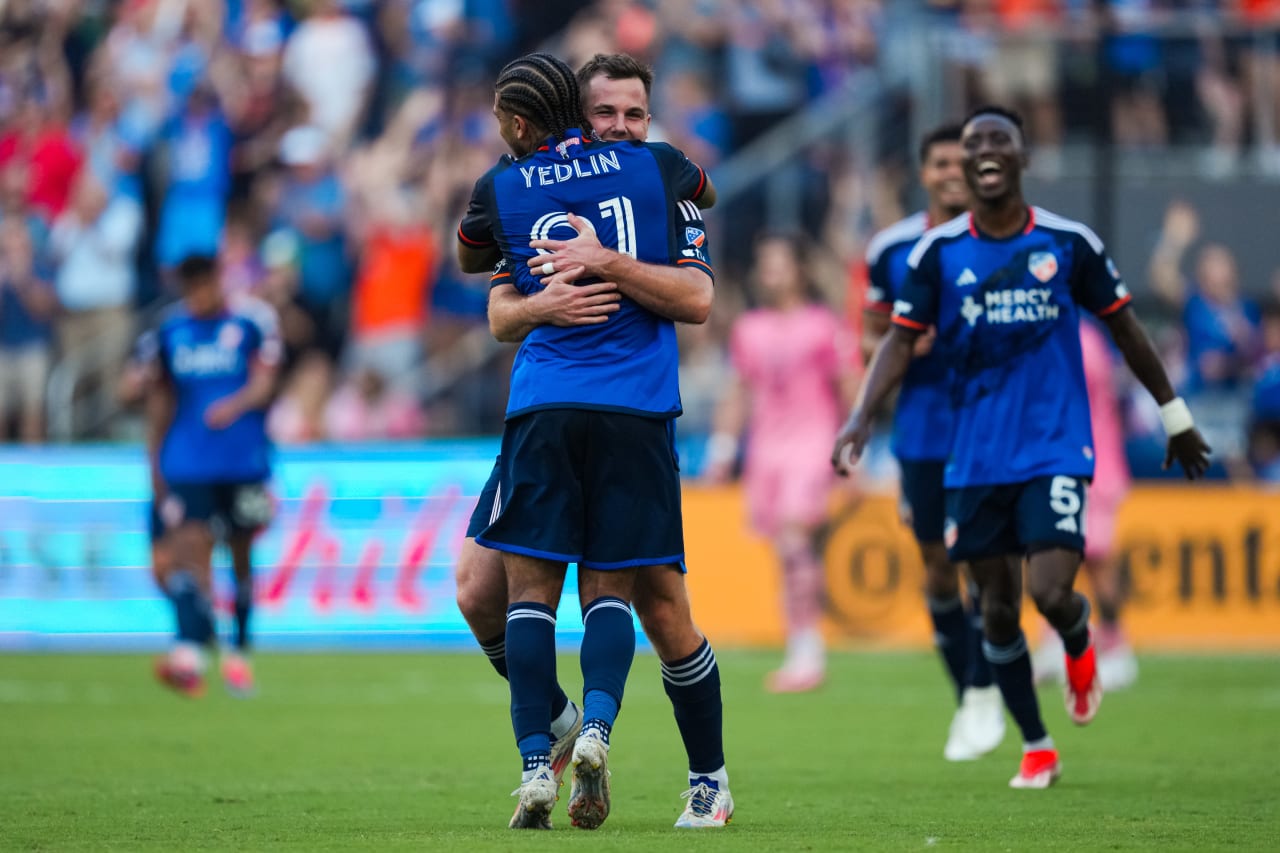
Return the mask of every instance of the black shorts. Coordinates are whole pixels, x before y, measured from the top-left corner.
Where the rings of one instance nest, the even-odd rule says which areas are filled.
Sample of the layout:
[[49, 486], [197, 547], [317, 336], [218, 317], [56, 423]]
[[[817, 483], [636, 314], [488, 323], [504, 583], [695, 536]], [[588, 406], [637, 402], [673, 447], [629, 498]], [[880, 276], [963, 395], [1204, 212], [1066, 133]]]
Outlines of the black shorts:
[[223, 538], [233, 533], [254, 532], [268, 525], [274, 515], [274, 503], [265, 482], [246, 483], [168, 484], [169, 492], [161, 506], [161, 516], [168, 529], [189, 521], [207, 522], [217, 538]]
[[1085, 512], [1087, 480], [1081, 477], [1056, 475], [1047, 475], [1021, 483], [946, 489], [945, 542], [952, 562], [1007, 555], [1025, 555], [1051, 548], [1062, 548], [1083, 553], [1085, 538]]
[[683, 562], [684, 551], [679, 476], [672, 420], [589, 410], [557, 409], [533, 412], [508, 421], [502, 440], [497, 518], [475, 538], [484, 547], [557, 561], [576, 562], [586, 568], [605, 570]]
[[944, 485], [945, 460], [899, 460], [901, 475], [901, 499], [911, 513], [912, 527], [915, 537], [919, 543], [934, 543], [943, 541], [947, 506]]
[[477, 504], [471, 516], [466, 532], [465, 537], [473, 540], [490, 525], [497, 516], [498, 504], [497, 498], [502, 458], [500, 454], [495, 461], [493, 468], [478, 498]]

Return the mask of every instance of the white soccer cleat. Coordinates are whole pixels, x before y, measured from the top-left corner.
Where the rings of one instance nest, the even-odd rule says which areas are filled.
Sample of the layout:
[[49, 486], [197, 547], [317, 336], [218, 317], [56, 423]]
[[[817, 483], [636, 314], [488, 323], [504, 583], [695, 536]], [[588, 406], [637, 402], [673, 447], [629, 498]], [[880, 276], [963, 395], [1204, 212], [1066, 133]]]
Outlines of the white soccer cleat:
[[1104, 691], [1111, 692], [1122, 690], [1134, 686], [1138, 677], [1138, 662], [1131, 646], [1123, 644], [1099, 652], [1097, 662], [1098, 676]]
[[569, 702], [576, 716], [573, 724], [563, 737], [556, 739], [551, 745], [551, 767], [558, 787], [562, 783], [563, 777], [572, 757], [575, 744], [581, 730], [583, 719], [583, 714], [576, 704]]
[[568, 812], [573, 826], [585, 829], [598, 829], [610, 813], [610, 783], [608, 765], [608, 746], [596, 731], [590, 730], [577, 738], [572, 755], [573, 772]]
[[997, 686], [993, 685], [982, 688], [969, 687], [965, 690], [962, 702], [965, 735], [967, 740], [977, 751], [980, 756], [989, 753], [998, 747], [1005, 737], [1006, 725], [1003, 698]]
[[516, 809], [509, 823], [510, 829], [552, 829], [550, 814], [558, 798], [558, 784], [549, 766], [544, 766], [538, 770], [530, 780], [521, 784], [511, 795], [519, 797]]
[[674, 828], [712, 828], [725, 826], [733, 819], [734, 805], [731, 793], [726, 789], [721, 789], [716, 781], [706, 777], [698, 777], [698, 783], [682, 793], [681, 797], [687, 800], [686, 807], [675, 823]]
[[1063, 644], [1057, 632], [1050, 628], [1044, 634], [1038, 646], [1032, 655], [1032, 666], [1034, 682], [1037, 686], [1052, 683], [1065, 683], [1066, 675], [1063, 657], [1064, 653]]
[[944, 757], [947, 761], [958, 762], [977, 760], [982, 754], [968, 741], [965, 717], [965, 709], [963, 705], [956, 709], [951, 722], [947, 740], [944, 750]]

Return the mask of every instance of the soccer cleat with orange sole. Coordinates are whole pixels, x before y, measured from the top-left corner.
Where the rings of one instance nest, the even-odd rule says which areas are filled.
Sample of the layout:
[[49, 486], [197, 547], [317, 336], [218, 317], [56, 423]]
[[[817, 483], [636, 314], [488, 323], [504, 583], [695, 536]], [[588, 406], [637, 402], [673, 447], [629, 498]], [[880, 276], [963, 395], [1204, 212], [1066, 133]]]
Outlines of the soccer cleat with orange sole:
[[1009, 787], [1016, 789], [1046, 789], [1055, 783], [1061, 774], [1061, 763], [1056, 749], [1045, 749], [1024, 753], [1018, 774], [1010, 780]]

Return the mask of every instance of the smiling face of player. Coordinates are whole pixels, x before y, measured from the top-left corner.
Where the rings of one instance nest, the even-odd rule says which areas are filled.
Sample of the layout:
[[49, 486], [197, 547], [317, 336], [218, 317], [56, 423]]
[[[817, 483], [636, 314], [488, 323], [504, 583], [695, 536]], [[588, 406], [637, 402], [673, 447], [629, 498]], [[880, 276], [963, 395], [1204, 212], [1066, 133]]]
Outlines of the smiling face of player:
[[969, 204], [969, 189], [966, 183], [964, 167], [965, 150], [957, 140], [932, 143], [920, 171], [920, 182], [929, 197], [931, 209], [939, 208], [958, 216]]
[[584, 93], [584, 111], [589, 122], [600, 139], [610, 142], [628, 140], [643, 141], [647, 139], [651, 119], [648, 98], [643, 81], [638, 78], [613, 79], [602, 73], [593, 77], [588, 83]]
[[981, 203], [996, 204], [1012, 196], [1021, 194], [1021, 174], [1027, 163], [1027, 157], [1021, 131], [1012, 121], [998, 114], [980, 114], [965, 126], [961, 141], [964, 151], [964, 176], [976, 201]]

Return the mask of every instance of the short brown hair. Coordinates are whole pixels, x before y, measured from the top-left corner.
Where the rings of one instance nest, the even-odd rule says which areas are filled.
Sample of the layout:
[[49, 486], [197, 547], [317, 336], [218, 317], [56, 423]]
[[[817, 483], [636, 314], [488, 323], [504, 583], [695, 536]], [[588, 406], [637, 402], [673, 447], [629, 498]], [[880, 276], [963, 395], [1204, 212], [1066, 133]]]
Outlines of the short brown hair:
[[625, 53], [607, 54], [598, 53], [586, 62], [578, 71], [576, 76], [584, 95], [589, 82], [595, 77], [601, 74], [612, 80], [638, 79], [643, 83], [646, 97], [650, 97], [653, 78], [653, 72], [651, 68], [633, 57]]

